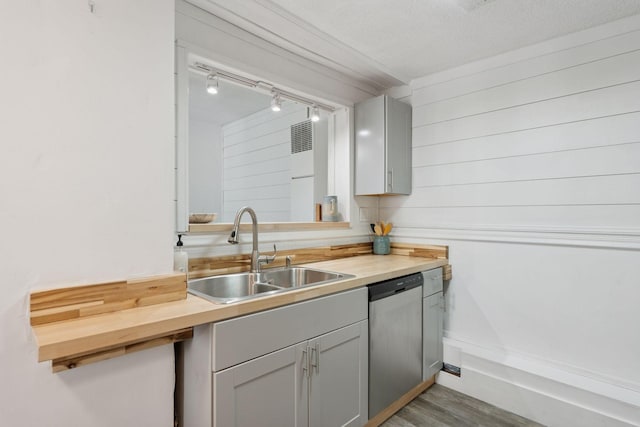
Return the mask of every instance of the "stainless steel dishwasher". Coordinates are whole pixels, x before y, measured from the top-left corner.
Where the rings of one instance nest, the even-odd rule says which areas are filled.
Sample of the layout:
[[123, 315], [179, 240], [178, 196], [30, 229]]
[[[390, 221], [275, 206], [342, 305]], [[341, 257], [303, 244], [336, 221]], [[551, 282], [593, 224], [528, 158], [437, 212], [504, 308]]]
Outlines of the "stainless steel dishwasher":
[[422, 293], [423, 277], [421, 272], [387, 281], [376, 283], [368, 286], [369, 298], [369, 419], [373, 417], [422, 381]]

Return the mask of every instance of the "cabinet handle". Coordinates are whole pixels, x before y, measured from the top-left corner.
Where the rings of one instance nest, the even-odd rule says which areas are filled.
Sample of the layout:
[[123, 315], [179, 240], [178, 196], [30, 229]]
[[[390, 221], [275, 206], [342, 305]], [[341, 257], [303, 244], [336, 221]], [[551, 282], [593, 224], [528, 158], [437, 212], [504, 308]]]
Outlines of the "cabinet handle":
[[310, 366], [315, 367], [316, 373], [317, 374], [319, 374], [319, 353], [320, 355], [319, 347], [319, 343], [316, 343], [314, 348], [311, 349], [313, 357], [312, 358], [312, 362]]
[[389, 191], [392, 192], [393, 190], [393, 168], [392, 168], [387, 172], [388, 174], [388, 183]]
[[309, 364], [308, 351], [309, 347], [308, 347], [303, 350], [302, 355], [303, 355], [302, 366], [303, 375], [307, 377], [309, 377]]

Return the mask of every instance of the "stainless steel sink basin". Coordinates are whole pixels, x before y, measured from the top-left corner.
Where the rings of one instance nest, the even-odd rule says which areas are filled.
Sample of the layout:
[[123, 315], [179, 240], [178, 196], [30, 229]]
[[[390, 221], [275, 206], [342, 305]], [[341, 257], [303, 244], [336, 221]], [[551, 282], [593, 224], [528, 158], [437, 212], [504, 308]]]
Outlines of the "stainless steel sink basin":
[[188, 291], [194, 294], [216, 302], [225, 303], [229, 303], [254, 297], [259, 295], [277, 291], [283, 289], [278, 287], [265, 283], [260, 280], [259, 273], [241, 273], [239, 274], [223, 275], [191, 280], [188, 281]]
[[301, 267], [292, 267], [288, 268], [268, 270], [261, 273], [264, 282], [285, 288], [291, 288], [304, 286], [308, 285], [328, 282], [342, 279], [345, 275], [338, 273], [312, 269]]
[[267, 270], [259, 273], [242, 273], [218, 276], [189, 280], [188, 285], [189, 292], [214, 302], [226, 304], [241, 301], [260, 296], [268, 295], [308, 286], [328, 283], [349, 278], [354, 276], [344, 274], [301, 267], [292, 267]]

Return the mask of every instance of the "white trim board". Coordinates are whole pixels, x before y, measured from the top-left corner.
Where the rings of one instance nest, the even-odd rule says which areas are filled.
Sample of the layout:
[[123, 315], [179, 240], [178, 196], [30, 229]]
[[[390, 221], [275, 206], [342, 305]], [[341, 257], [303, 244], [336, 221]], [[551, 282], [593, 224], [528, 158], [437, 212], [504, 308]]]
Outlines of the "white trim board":
[[476, 226], [455, 226], [411, 228], [399, 226], [394, 227], [392, 238], [404, 241], [413, 240], [419, 241], [436, 239], [441, 240], [476, 241], [531, 244], [542, 245], [587, 247], [621, 249], [640, 250], [640, 229], [590, 228], [515, 226], [497, 226], [480, 224]]
[[444, 340], [445, 353], [460, 354], [461, 378], [440, 372], [436, 381], [441, 384], [549, 426], [627, 426], [640, 425], [640, 385], [623, 382], [619, 379], [607, 378], [569, 366], [564, 366], [549, 360], [542, 360], [503, 349], [482, 347], [464, 338], [447, 335]]

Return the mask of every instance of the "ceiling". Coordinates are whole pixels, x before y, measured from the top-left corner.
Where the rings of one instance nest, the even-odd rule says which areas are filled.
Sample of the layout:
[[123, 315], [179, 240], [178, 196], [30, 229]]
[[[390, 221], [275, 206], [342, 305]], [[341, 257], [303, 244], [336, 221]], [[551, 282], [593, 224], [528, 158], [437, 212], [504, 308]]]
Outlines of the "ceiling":
[[192, 3], [279, 46], [382, 88], [408, 83], [413, 79], [553, 38], [640, 13], [640, 0], [330, 0], [188, 0]]

